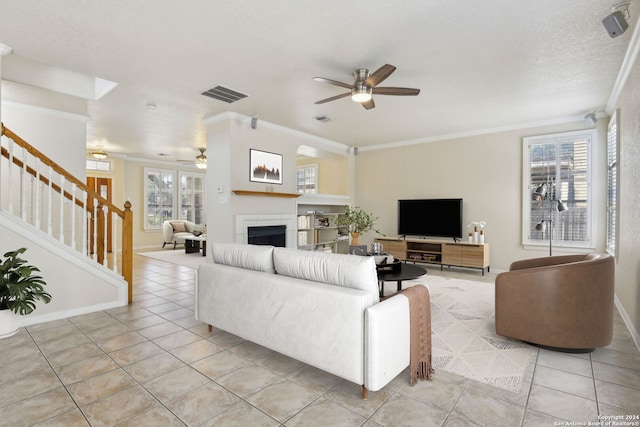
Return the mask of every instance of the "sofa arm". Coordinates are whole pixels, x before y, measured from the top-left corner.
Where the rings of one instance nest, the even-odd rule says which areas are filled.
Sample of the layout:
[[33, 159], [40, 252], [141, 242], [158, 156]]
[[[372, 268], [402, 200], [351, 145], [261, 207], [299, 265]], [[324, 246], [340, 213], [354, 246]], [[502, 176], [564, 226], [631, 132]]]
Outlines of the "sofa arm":
[[396, 295], [370, 307], [365, 312], [365, 357], [364, 384], [370, 391], [378, 391], [392, 380], [408, 366], [410, 361], [410, 328], [409, 303], [407, 297], [403, 295]]
[[552, 266], [582, 261], [585, 257], [585, 255], [565, 255], [563, 256], [555, 256], [535, 258], [516, 261], [510, 265], [510, 271], [527, 269]]
[[170, 222], [168, 221], [164, 221], [162, 227], [163, 236], [164, 242], [168, 243], [172, 243], [173, 241], [173, 228]]

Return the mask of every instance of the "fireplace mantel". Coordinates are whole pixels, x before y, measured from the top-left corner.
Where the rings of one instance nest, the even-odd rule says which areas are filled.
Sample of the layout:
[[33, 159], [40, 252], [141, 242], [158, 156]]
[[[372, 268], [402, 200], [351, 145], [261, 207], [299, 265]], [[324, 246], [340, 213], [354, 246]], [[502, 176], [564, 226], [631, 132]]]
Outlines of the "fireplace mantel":
[[292, 198], [298, 198], [303, 194], [295, 193], [291, 193], [269, 192], [258, 191], [240, 190], [232, 190], [233, 193], [240, 196], [264, 196], [269, 197]]

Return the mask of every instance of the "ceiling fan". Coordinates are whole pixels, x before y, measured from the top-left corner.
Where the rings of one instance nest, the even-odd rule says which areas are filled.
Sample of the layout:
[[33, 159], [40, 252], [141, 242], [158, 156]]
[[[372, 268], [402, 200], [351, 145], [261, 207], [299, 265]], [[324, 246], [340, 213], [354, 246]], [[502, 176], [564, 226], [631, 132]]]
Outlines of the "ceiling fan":
[[368, 69], [357, 69], [353, 72], [354, 84], [348, 84], [333, 80], [321, 77], [314, 77], [313, 80], [327, 83], [345, 88], [351, 91], [315, 102], [315, 104], [321, 104], [350, 96], [353, 101], [361, 103], [366, 110], [376, 107], [372, 95], [416, 96], [420, 93], [420, 89], [396, 87], [376, 87], [395, 71], [396, 67], [390, 64], [386, 64], [371, 74]]
[[206, 169], [207, 167], [207, 156], [204, 154], [206, 150], [206, 148], [198, 148], [200, 154], [196, 156], [194, 161], [188, 160], [179, 160], [177, 161], [182, 162], [186, 165], [190, 164], [194, 164], [198, 169]]

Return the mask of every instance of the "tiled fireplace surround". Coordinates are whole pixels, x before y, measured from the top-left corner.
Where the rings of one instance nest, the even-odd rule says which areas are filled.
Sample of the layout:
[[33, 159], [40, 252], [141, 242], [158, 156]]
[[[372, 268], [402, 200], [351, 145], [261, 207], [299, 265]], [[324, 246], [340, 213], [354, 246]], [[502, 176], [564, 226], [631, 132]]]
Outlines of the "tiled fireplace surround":
[[235, 236], [234, 241], [238, 243], [248, 244], [248, 227], [256, 227], [282, 225], [286, 225], [286, 248], [296, 248], [297, 216], [292, 214], [255, 214], [247, 215], [241, 214], [235, 216]]

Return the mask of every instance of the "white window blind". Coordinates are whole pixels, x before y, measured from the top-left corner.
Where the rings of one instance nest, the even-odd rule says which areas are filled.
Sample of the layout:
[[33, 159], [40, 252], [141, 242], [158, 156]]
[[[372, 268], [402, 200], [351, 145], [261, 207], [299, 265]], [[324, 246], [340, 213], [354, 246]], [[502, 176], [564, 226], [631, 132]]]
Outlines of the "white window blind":
[[618, 141], [618, 126], [617, 119], [618, 115], [616, 110], [612, 116], [608, 126], [607, 139], [607, 161], [608, 169], [607, 192], [607, 213], [606, 236], [606, 248], [607, 252], [615, 256], [616, 252], [617, 222], [617, 193], [618, 171], [617, 153]]
[[[589, 181], [591, 173], [591, 150], [596, 132], [589, 130], [524, 138], [523, 181], [524, 185], [523, 210], [523, 245], [550, 245], [554, 246], [577, 247], [591, 247], [591, 186]], [[567, 211], [561, 212], [557, 211], [558, 201], [562, 201], [568, 207]]]
[[318, 164], [310, 164], [306, 165], [297, 167], [296, 172], [297, 192], [307, 194], [317, 194], [318, 180]]

